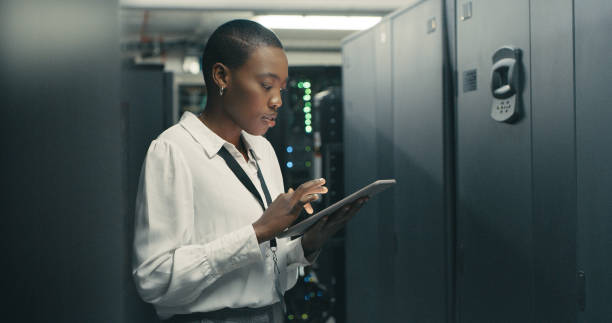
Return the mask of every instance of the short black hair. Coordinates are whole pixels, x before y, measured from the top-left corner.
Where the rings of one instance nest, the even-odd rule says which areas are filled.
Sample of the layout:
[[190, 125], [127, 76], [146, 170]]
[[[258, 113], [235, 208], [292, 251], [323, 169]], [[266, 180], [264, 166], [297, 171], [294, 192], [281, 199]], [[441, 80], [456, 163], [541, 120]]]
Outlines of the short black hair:
[[215, 90], [216, 85], [212, 80], [212, 66], [219, 62], [231, 69], [239, 67], [246, 63], [251, 53], [257, 48], [263, 46], [268, 46], [283, 49], [281, 42], [274, 32], [258, 23], [250, 20], [242, 19], [236, 19], [223, 24], [216, 29], [209, 38], [205, 47], [202, 58], [204, 78], [208, 92]]

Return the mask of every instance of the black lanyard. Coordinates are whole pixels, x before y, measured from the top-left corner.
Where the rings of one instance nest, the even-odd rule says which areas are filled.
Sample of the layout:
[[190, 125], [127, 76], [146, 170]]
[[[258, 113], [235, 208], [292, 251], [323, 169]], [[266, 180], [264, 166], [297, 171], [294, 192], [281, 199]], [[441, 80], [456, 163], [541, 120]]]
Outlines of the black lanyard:
[[[218, 153], [225, 161], [228, 166], [239, 180], [253, 195], [257, 200], [264, 211], [266, 208], [260, 195], [255, 186], [248, 176], [228, 150], [223, 145]], [[257, 168], [257, 175], [261, 185], [268, 206], [272, 203], [270, 194], [261, 171], [258, 164], [256, 160], [255, 161]], [[276, 241], [277, 240], [274, 239], [270, 240], [270, 247], [276, 247]], [[250, 150], [252, 155], [255, 154]]]
[[[225, 161], [228, 166], [245, 187], [249, 190], [258, 201], [263, 210], [265, 211], [265, 207], [262, 199], [259, 193], [250, 179], [235, 159], [223, 145], [218, 153]], [[274, 278], [274, 285], [284, 312], [286, 311], [282, 289], [280, 282], [280, 271], [278, 267], [278, 263], [276, 254], [277, 244], [276, 238], [272, 238], [270, 241], [270, 248], [272, 252], [274, 264], [274, 269], [275, 273]], [[272, 202], [268, 189], [257, 161], [254, 158], [257, 169], [257, 175], [261, 185], [268, 207]], [[253, 151], [250, 150], [252, 155], [254, 155]]]

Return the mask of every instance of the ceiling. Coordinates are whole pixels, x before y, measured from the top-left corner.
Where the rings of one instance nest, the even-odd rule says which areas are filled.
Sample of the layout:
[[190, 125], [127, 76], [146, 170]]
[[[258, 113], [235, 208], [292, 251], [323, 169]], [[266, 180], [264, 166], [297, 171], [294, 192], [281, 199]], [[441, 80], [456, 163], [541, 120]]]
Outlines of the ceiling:
[[[397, 9], [412, 4], [417, 0], [311, 0], [307, 1], [299, 0], [234, 1], [200, 0], [122, 0], [120, 15], [122, 30], [122, 47], [125, 53], [136, 55], [156, 56], [162, 53], [196, 51], [201, 50], [206, 40], [215, 28], [227, 21], [240, 18], [247, 19], [264, 14], [311, 14], [334, 15], [366, 15], [383, 16]], [[334, 52], [339, 53], [341, 39], [356, 31], [316, 30], [274, 30], [281, 40], [289, 56], [293, 52]]]
[[311, 13], [315, 12], [328, 13], [360, 14], [370, 12], [389, 12], [417, 1], [405, 0], [379, 0], [375, 1], [369, 0], [281, 0], [236, 1], [238, 0], [120, 0], [121, 8], [172, 9], [195, 10], [249, 10], [263, 12], [282, 12]]

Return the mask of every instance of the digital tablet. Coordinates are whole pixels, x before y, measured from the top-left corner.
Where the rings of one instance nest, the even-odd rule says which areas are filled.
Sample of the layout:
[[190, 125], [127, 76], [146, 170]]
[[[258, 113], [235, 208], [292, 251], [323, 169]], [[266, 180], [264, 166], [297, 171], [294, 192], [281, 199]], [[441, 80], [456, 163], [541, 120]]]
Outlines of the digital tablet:
[[396, 183], [396, 179], [389, 179], [385, 180], [378, 180], [364, 187], [350, 195], [319, 212], [292, 226], [278, 234], [277, 237], [281, 238], [301, 235], [321, 218], [326, 215], [331, 214], [345, 205], [353, 202], [363, 197], [371, 197], [387, 189]]

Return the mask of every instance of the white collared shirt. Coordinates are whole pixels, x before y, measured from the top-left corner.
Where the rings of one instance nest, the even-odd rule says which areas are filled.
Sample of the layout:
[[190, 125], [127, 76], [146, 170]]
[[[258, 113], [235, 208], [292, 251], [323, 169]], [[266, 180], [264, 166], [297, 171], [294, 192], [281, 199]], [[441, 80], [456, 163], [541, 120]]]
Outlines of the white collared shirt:
[[[232, 154], [250, 178], [265, 203], [255, 163], [256, 158], [273, 200], [284, 191], [282, 176], [276, 155], [270, 143], [262, 137], [241, 132], [248, 151], [252, 150], [248, 163], [235, 146], [225, 141], [209, 129], [193, 113], [185, 112], [179, 123], [169, 128], [151, 143], [142, 167], [136, 205], [133, 275], [138, 291], [144, 300], [154, 304], [160, 318], [166, 318], [174, 314], [212, 311], [227, 307], [260, 307], [279, 302], [274, 283], [274, 265], [268, 242], [259, 245], [252, 224], [264, 213], [258, 201], [237, 178], [217, 152], [223, 145]], [[296, 284], [298, 266], [310, 264], [303, 254], [300, 240], [278, 239], [278, 265], [281, 272], [280, 281], [284, 291]]]

